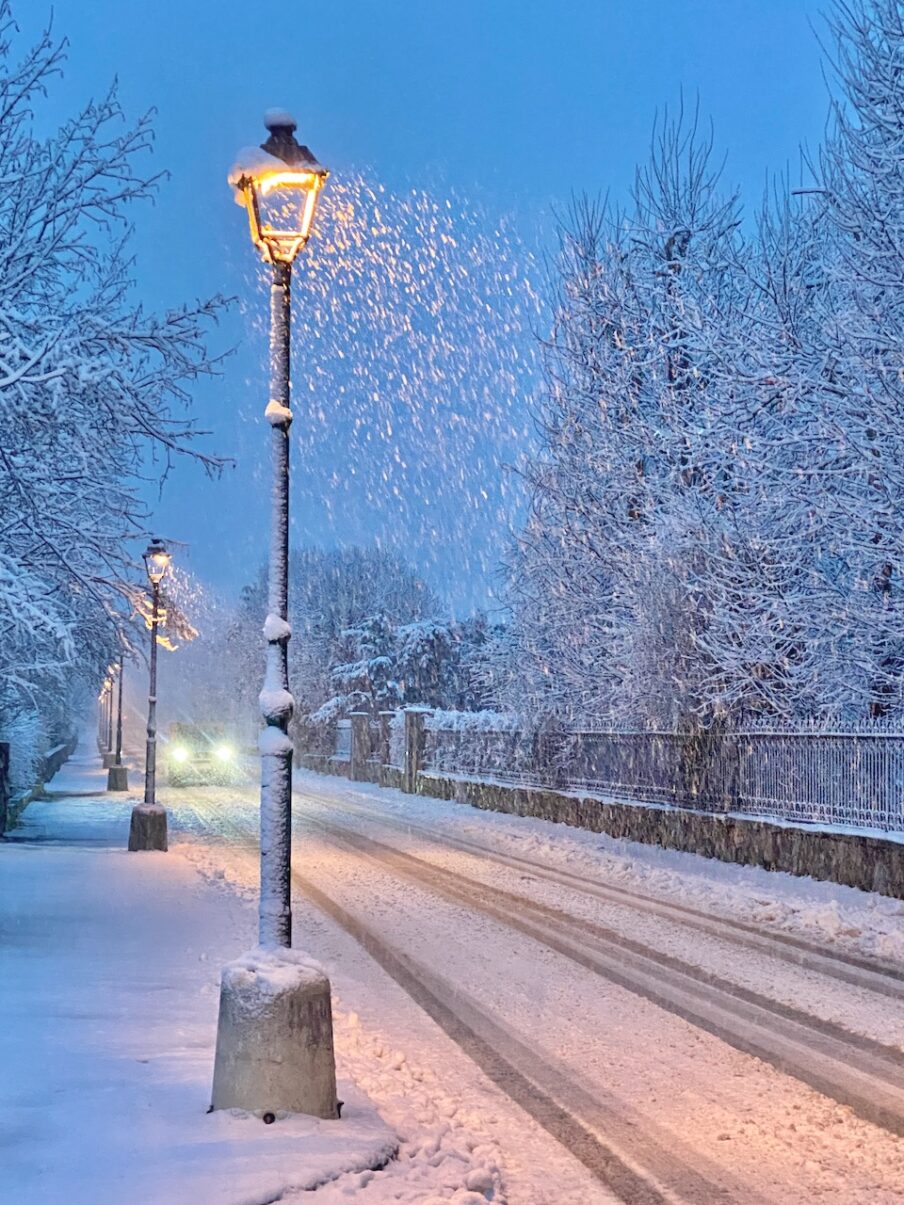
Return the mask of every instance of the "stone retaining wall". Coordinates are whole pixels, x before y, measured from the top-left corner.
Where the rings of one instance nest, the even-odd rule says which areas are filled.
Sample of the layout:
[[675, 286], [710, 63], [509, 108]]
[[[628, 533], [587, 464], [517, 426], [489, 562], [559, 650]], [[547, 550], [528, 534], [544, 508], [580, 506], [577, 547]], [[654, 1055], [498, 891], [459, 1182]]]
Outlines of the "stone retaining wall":
[[904, 900], [904, 843], [853, 833], [836, 833], [758, 820], [661, 806], [608, 802], [536, 788], [520, 787], [422, 773], [418, 775], [416, 792], [481, 808], [563, 823], [620, 838], [801, 876], [810, 876]]
[[331, 755], [319, 754], [307, 754], [301, 755], [296, 752], [294, 759], [295, 763], [318, 773], [327, 774], [350, 778], [350, 762], [346, 759], [341, 759]]

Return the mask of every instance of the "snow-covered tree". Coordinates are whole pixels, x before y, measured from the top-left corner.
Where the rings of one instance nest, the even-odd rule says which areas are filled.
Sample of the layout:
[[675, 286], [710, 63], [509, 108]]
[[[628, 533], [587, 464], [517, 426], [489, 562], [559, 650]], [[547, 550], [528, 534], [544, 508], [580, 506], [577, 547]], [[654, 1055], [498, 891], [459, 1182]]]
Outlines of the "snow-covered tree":
[[133, 609], [130, 582], [138, 570], [129, 540], [146, 534], [146, 512], [140, 496], [149, 463], [165, 469], [175, 456], [190, 455], [215, 471], [218, 462], [194, 448], [192, 423], [182, 415], [191, 382], [215, 368], [204, 344], [204, 327], [220, 305], [217, 301], [152, 314], [133, 298], [129, 235], [135, 204], [153, 194], [157, 178], [141, 167], [153, 139], [149, 117], [127, 124], [114, 89], [47, 134], [39, 117], [41, 101], [64, 64], [64, 47], [48, 32], [25, 51], [18, 47], [10, 0], [0, 0], [0, 383], [0, 671], [4, 710], [34, 706], [78, 668], [98, 680]]
[[[433, 591], [403, 558], [385, 549], [352, 547], [328, 550], [309, 548], [292, 551], [290, 562], [290, 620], [292, 635], [289, 646], [290, 680], [299, 718], [316, 711], [337, 692], [330, 676], [335, 666], [355, 659], [347, 652], [349, 641], [343, 634], [382, 614], [394, 630], [400, 624], [413, 623], [442, 612], [443, 607]], [[266, 608], [265, 578], [262, 572], [256, 582], [246, 587], [227, 637], [226, 672], [232, 682], [235, 697], [242, 699], [249, 714], [257, 714], [256, 701], [262, 667], [262, 626]]]
[[310, 717], [315, 725], [331, 722], [354, 711], [368, 711], [373, 715], [407, 705], [456, 710], [476, 706], [477, 696], [472, 679], [476, 655], [486, 640], [486, 620], [479, 614], [463, 622], [439, 618], [420, 620], [395, 627], [382, 612], [343, 632], [329, 676], [334, 694]]
[[712, 405], [709, 349], [696, 333], [709, 323], [729, 322], [738, 297], [732, 271], [738, 221], [735, 198], [721, 198], [708, 140], [680, 118], [659, 128], [649, 165], [638, 173], [631, 210], [619, 216], [586, 204], [577, 206], [563, 232], [554, 329], [547, 354], [548, 394], [542, 417], [543, 452], [527, 466], [533, 509], [512, 560], [515, 615], [506, 637], [531, 693], [530, 707], [568, 718], [614, 716], [676, 722], [700, 709], [703, 668], [696, 653], [696, 633], [706, 617], [701, 597], [694, 593], [700, 546], [710, 539], [709, 520], [718, 510], [724, 485], [707, 448], [709, 433], [698, 417]]
[[330, 723], [353, 712], [366, 711], [375, 716], [381, 711], [395, 709], [401, 701], [402, 691], [395, 675], [395, 633], [385, 612], [365, 618], [359, 625], [342, 632], [336, 650], [337, 661], [330, 667], [330, 684], [334, 693], [309, 717], [315, 725]]
[[846, 639], [838, 650], [835, 692], [848, 708], [880, 714], [904, 706], [904, 639], [904, 582], [902, 578], [902, 502], [904, 498], [904, 374], [900, 352], [904, 335], [904, 83], [904, 8], [899, 0], [836, 0], [830, 22], [835, 41], [834, 63], [841, 94], [834, 108], [834, 129], [824, 148], [817, 168], [824, 216], [832, 232], [831, 285], [823, 309], [825, 372], [838, 437], [832, 448], [833, 499], [839, 537], [836, 557], [846, 596], [841, 617], [846, 623]]
[[725, 707], [784, 715], [861, 718], [901, 708], [903, 658], [901, 572], [904, 429], [904, 401], [899, 350], [904, 332], [904, 263], [900, 235], [904, 230], [904, 163], [899, 144], [904, 125], [904, 89], [899, 72], [904, 50], [904, 8], [893, 0], [836, 4], [832, 21], [841, 94], [834, 108], [834, 127], [816, 163], [817, 183], [799, 204], [783, 188], [764, 214], [744, 268], [751, 288], [747, 313], [722, 338], [721, 385], [739, 439], [733, 475], [743, 486], [733, 496], [730, 543], [708, 567], [708, 591], [716, 607], [703, 641], [720, 666], [721, 680], [709, 684]]
[[691, 726], [757, 715], [862, 717], [901, 709], [904, 660], [901, 549], [904, 545], [904, 375], [899, 354], [904, 336], [904, 159], [900, 147], [904, 123], [904, 9], [898, 0], [857, 0], [835, 5], [833, 23], [841, 88], [833, 130], [815, 166], [817, 185], [798, 198], [779, 180], [754, 229], [742, 237], [735, 198], [721, 198], [707, 140], [665, 122], [626, 216], [580, 205], [565, 230], [557, 274], [556, 323], [548, 348], [548, 392], [541, 418], [542, 452], [528, 464], [532, 511], [510, 560], [513, 618], [486, 658], [500, 705], [564, 719]]

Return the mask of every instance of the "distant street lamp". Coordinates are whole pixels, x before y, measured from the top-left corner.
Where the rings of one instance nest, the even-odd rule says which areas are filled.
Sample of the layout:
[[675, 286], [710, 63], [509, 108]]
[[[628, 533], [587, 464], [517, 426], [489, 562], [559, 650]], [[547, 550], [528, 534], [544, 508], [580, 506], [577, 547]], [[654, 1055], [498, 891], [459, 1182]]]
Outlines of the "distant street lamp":
[[[270, 137], [260, 146], [242, 152], [228, 177], [237, 202], [246, 208], [252, 240], [272, 269], [270, 295], [270, 390], [265, 416], [271, 426], [272, 472], [268, 605], [264, 634], [268, 646], [260, 709], [265, 725], [260, 737], [261, 764], [259, 950], [223, 971], [212, 1106], [275, 1113], [283, 1111], [338, 1117], [329, 979], [292, 956], [291, 869], [292, 743], [288, 727], [295, 707], [288, 681], [287, 647], [290, 634], [288, 611], [290, 370], [290, 322], [292, 262], [307, 243], [327, 171], [295, 137], [296, 122], [285, 110], [269, 110], [264, 119]], [[275, 962], [281, 970], [277, 981], [267, 971]]]
[[123, 693], [124, 667], [125, 655], [122, 651], [120, 655], [118, 674], [117, 716], [116, 731], [115, 764], [119, 767], [122, 763], [122, 727]]
[[106, 748], [108, 752], [112, 752], [113, 746], [113, 692], [115, 673], [115, 666], [111, 665], [108, 669], [108, 696], [107, 719]]
[[117, 671], [118, 681], [115, 756], [113, 763], [108, 769], [107, 791], [128, 791], [128, 768], [122, 764], [122, 723], [123, 701], [124, 667], [125, 653], [121, 652]]
[[143, 554], [148, 578], [152, 588], [152, 606], [150, 620], [150, 648], [148, 714], [144, 795], [143, 803], [136, 805], [132, 812], [128, 847], [130, 851], [167, 850], [167, 821], [165, 809], [156, 803], [156, 741], [157, 635], [160, 618], [160, 584], [167, 571], [172, 557], [161, 540], [153, 539]]
[[108, 665], [103, 689], [104, 695], [103, 733], [101, 743], [102, 767], [108, 770], [115, 762], [113, 747], [114, 706], [114, 685], [119, 666], [115, 662]]
[[98, 750], [102, 757], [110, 751], [107, 743], [108, 735], [108, 724], [110, 689], [111, 685], [108, 677], [105, 677], [98, 698], [98, 723], [97, 742]]

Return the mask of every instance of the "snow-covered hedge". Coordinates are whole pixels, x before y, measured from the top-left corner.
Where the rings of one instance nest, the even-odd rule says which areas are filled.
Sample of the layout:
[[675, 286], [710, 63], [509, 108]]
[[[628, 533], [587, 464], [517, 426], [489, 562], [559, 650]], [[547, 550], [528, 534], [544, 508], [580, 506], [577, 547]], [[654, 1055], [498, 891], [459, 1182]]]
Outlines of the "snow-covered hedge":
[[511, 714], [486, 710], [470, 712], [437, 710], [428, 715], [425, 721], [426, 738], [425, 765], [428, 770], [458, 774], [521, 777], [530, 774], [533, 764], [533, 734], [523, 729], [520, 719]]
[[9, 786], [10, 798], [14, 800], [30, 793], [36, 783], [44, 749], [44, 742], [41, 720], [37, 711], [18, 711], [0, 723], [0, 740], [8, 742], [10, 747], [9, 766]]
[[516, 732], [520, 726], [520, 720], [515, 715], [490, 710], [472, 711], [436, 710], [427, 715], [425, 723], [426, 731], [479, 732]]

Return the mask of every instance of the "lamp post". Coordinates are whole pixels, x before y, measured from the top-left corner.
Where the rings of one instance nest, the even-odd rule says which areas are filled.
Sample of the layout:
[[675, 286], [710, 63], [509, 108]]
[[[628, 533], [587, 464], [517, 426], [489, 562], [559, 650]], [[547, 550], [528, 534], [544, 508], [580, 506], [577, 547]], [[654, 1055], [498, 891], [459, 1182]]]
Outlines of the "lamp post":
[[107, 770], [115, 764], [113, 733], [114, 721], [114, 686], [118, 670], [118, 663], [114, 662], [108, 665], [104, 685], [104, 706], [102, 752], [102, 767]]
[[122, 722], [123, 700], [124, 663], [125, 657], [124, 652], [121, 652], [119, 661], [118, 674], [117, 714], [116, 731], [115, 763], [118, 767], [122, 765]]
[[271, 268], [270, 307], [270, 390], [265, 415], [271, 427], [272, 467], [272, 505], [270, 527], [266, 672], [259, 703], [266, 726], [260, 741], [262, 767], [259, 932], [261, 947], [290, 947], [292, 943], [291, 892], [291, 796], [292, 744], [287, 731], [295, 703], [289, 691], [287, 660], [288, 636], [289, 434], [292, 417], [290, 405], [290, 320], [292, 264], [309, 239], [319, 195], [329, 173], [295, 137], [296, 123], [287, 112], [272, 109], [264, 117], [270, 138], [260, 147], [242, 152], [229, 177], [237, 202], [247, 210], [252, 241]]
[[98, 710], [97, 743], [98, 751], [102, 757], [105, 753], [105, 739], [107, 728], [107, 715], [108, 695], [109, 685], [106, 676], [98, 696]]
[[111, 665], [108, 669], [108, 693], [107, 716], [106, 745], [107, 752], [112, 754], [113, 744], [113, 692], [115, 676], [115, 666]]
[[[288, 679], [289, 434], [292, 417], [290, 398], [290, 318], [292, 265], [308, 240], [327, 171], [295, 136], [296, 122], [286, 111], [273, 109], [266, 114], [267, 142], [241, 152], [228, 178], [236, 201], [246, 209], [252, 241], [270, 268], [270, 384], [265, 416], [271, 428], [272, 476], [269, 558], [268, 610], [263, 633], [267, 642], [266, 667], [259, 708], [265, 724], [259, 742], [261, 761], [259, 947], [252, 965], [279, 963], [284, 990], [268, 993], [248, 975], [248, 959], [243, 960], [243, 974], [223, 973], [212, 1107], [301, 1112], [326, 1117], [337, 1117], [329, 980], [321, 973], [313, 973], [292, 957], [291, 838], [292, 740], [288, 730], [294, 707]], [[296, 967], [295, 977], [285, 974], [288, 965]]]
[[118, 667], [118, 681], [115, 754], [113, 763], [108, 769], [107, 791], [128, 791], [128, 768], [122, 764], [122, 726], [124, 667], [125, 654], [121, 651]]
[[160, 584], [167, 571], [172, 557], [161, 540], [153, 539], [143, 554], [148, 578], [152, 588], [152, 603], [150, 627], [149, 692], [144, 794], [143, 802], [135, 807], [132, 812], [128, 847], [130, 851], [155, 850], [165, 851], [167, 847], [167, 821], [165, 809], [156, 803], [156, 734], [157, 634], [160, 617]]

